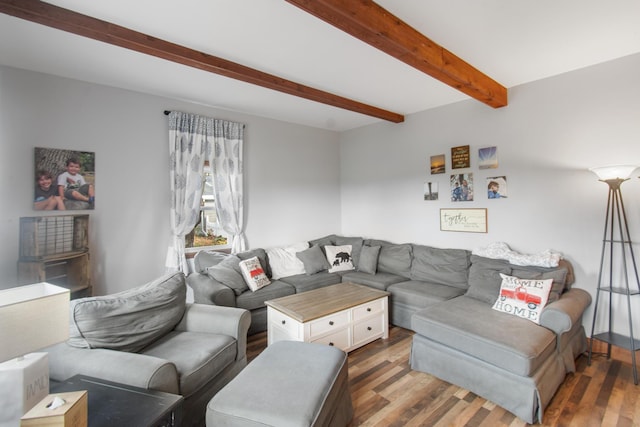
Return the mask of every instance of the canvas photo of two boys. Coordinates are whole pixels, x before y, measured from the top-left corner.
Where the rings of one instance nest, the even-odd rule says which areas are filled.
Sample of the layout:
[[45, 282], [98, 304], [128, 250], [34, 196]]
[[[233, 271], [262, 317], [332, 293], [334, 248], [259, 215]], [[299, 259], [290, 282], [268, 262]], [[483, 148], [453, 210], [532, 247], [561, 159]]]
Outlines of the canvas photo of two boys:
[[95, 153], [89, 152], [65, 149], [40, 148], [36, 146], [34, 158], [34, 185], [33, 206], [34, 210], [83, 210], [95, 208]]

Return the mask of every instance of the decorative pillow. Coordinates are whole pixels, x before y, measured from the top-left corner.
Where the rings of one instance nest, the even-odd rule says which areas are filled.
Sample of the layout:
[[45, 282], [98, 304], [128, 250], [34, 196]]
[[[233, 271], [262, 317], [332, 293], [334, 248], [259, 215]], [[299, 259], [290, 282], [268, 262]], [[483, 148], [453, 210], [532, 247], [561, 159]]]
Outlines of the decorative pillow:
[[249, 259], [241, 261], [239, 265], [245, 280], [250, 289], [254, 292], [272, 283], [266, 275], [258, 257], [254, 257]]
[[553, 279], [537, 280], [529, 280], [501, 274], [502, 282], [500, 289], [500, 293], [492, 308], [496, 310], [523, 318], [539, 324], [540, 314], [547, 302], [552, 285]]
[[553, 282], [549, 297], [548, 303], [558, 300], [563, 292], [565, 291], [566, 284], [567, 268], [561, 268], [553, 269], [537, 267], [521, 267], [515, 266], [510, 274], [525, 279], [533, 279], [538, 280], [553, 279]]
[[315, 245], [310, 248], [296, 253], [296, 256], [303, 262], [306, 274], [311, 275], [327, 269], [330, 267], [325, 256], [325, 255], [319, 245]]
[[325, 246], [326, 257], [330, 265], [329, 272], [331, 273], [335, 272], [353, 270], [354, 268], [351, 252], [353, 247], [350, 245], [344, 245], [342, 246]]
[[[261, 248], [252, 249], [244, 252], [234, 254], [241, 260], [249, 259], [257, 256], [259, 260], [265, 271], [266, 276], [271, 278], [271, 272], [269, 268], [269, 262], [268, 264], [267, 254], [265, 250]], [[240, 271], [238, 266], [239, 273]]]
[[101, 348], [132, 352], [137, 352], [173, 330], [183, 317], [186, 305], [186, 287], [184, 273], [172, 273], [161, 277], [142, 286], [111, 295], [84, 298], [72, 300], [70, 306], [70, 335], [67, 342], [70, 346], [82, 348]]
[[308, 242], [303, 242], [288, 247], [278, 248], [272, 248], [266, 249], [270, 268], [271, 268], [272, 279], [276, 280], [282, 277], [286, 277], [305, 273], [305, 268], [303, 263], [296, 255], [296, 253], [309, 248]]
[[378, 257], [381, 247], [382, 246], [363, 246], [361, 250], [360, 257], [357, 269], [358, 271], [370, 274], [375, 274], [377, 270]]
[[232, 289], [237, 296], [247, 290], [247, 284], [241, 274], [241, 271], [239, 266], [240, 258], [234, 255], [228, 255], [223, 261], [213, 266], [206, 269], [208, 275], [215, 280], [227, 286]]
[[334, 245], [338, 246], [351, 245], [352, 247], [351, 253], [352, 257], [352, 262], [355, 268], [358, 266], [362, 247], [363, 245], [363, 239], [359, 237], [352, 237], [336, 236]]

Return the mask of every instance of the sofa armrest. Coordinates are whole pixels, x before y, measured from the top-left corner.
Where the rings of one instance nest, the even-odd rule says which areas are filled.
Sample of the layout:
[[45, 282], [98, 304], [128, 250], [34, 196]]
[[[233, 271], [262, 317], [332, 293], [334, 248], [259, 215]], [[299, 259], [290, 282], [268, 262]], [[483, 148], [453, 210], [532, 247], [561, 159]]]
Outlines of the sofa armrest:
[[193, 290], [194, 298], [194, 302], [204, 304], [212, 304], [222, 306], [235, 307], [235, 293], [231, 288], [213, 279], [206, 274], [196, 273], [192, 273], [187, 278], [187, 283]]
[[558, 335], [568, 331], [578, 322], [581, 322], [582, 314], [592, 301], [591, 295], [585, 290], [577, 288], [573, 288], [562, 294], [559, 299], [547, 305], [541, 313], [540, 321], [540, 325], [545, 327], [553, 331]]
[[248, 310], [238, 308], [194, 303], [187, 304], [185, 314], [174, 330], [181, 331], [220, 334], [231, 336], [236, 339], [238, 345], [237, 360], [246, 356], [247, 335], [251, 322], [251, 316]]
[[56, 381], [62, 381], [79, 374], [102, 379], [141, 388], [179, 394], [179, 381], [176, 366], [167, 360], [147, 355], [106, 349], [90, 349], [73, 347], [65, 343], [61, 343], [44, 349], [48, 354], [50, 373], [50, 378]]

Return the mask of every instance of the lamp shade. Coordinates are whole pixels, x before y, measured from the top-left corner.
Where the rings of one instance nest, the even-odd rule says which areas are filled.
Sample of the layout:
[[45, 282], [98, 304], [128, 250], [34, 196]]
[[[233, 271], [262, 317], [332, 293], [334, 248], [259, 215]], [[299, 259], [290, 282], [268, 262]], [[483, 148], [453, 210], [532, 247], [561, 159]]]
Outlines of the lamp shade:
[[615, 179], [628, 179], [631, 175], [638, 167], [637, 165], [613, 165], [609, 166], [605, 166], [590, 168], [589, 170], [597, 175], [600, 180], [605, 181]]
[[66, 340], [69, 335], [69, 320], [70, 290], [44, 282], [43, 282], [30, 285], [16, 287], [0, 291], [0, 344], [0, 363]]

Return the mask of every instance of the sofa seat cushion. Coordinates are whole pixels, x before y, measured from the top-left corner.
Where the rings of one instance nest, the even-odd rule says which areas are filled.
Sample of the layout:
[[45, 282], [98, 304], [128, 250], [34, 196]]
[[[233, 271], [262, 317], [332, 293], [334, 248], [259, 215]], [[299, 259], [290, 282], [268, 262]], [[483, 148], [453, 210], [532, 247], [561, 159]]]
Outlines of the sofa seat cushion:
[[465, 290], [455, 287], [413, 280], [403, 282], [390, 285], [386, 290], [391, 293], [391, 298], [394, 304], [400, 303], [409, 306], [419, 308], [425, 308], [434, 303], [444, 301], [464, 294]]
[[254, 292], [249, 290], [236, 297], [236, 307], [248, 310], [252, 310], [266, 306], [264, 305], [265, 301], [293, 294], [295, 293], [295, 288], [289, 284], [279, 280], [273, 280], [271, 284]]
[[366, 285], [381, 290], [385, 290], [392, 284], [406, 281], [407, 278], [391, 273], [380, 272], [373, 274], [355, 271], [351, 271], [342, 275], [342, 282], [349, 282]]
[[282, 278], [280, 280], [292, 286], [296, 289], [296, 293], [299, 293], [323, 287], [343, 282], [342, 281], [342, 276], [338, 274], [325, 271], [311, 275], [301, 274]]
[[233, 363], [237, 355], [237, 341], [229, 335], [192, 332], [171, 332], [145, 349], [140, 353], [170, 361], [175, 364], [179, 377], [180, 395], [188, 397], [200, 390], [205, 384], [218, 375], [228, 366]]
[[461, 296], [431, 306], [415, 313], [412, 318], [412, 329], [418, 334], [518, 375], [530, 377], [556, 349], [556, 337], [553, 332], [527, 320], [493, 310], [490, 305], [466, 296]]

